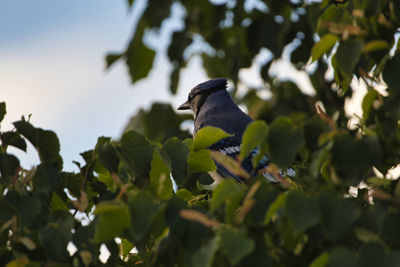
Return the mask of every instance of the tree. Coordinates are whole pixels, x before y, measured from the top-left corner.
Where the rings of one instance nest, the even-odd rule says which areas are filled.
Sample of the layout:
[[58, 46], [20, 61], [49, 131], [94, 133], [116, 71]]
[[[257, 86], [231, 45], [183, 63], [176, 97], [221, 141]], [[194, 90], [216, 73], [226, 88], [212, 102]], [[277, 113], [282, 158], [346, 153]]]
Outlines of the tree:
[[[396, 36], [399, 28], [400, 7], [395, 0], [301, 1], [230, 1], [219, 3], [204, 1], [164, 1], [149, 0], [126, 51], [106, 56], [108, 66], [121, 59], [125, 60], [133, 82], [146, 77], [152, 66], [155, 53], [143, 41], [143, 36], [150, 30], [158, 30], [171, 13], [172, 5], [179, 5], [186, 10], [183, 29], [173, 33], [167, 52], [174, 69], [171, 74], [170, 92], [176, 93], [180, 72], [191, 58], [183, 55], [195, 39], [201, 39], [210, 48], [198, 53], [210, 77], [226, 76], [234, 83], [233, 97], [247, 108], [256, 121], [249, 126], [242, 141], [242, 148], [261, 147], [269, 151], [272, 162], [271, 169], [291, 165], [297, 170], [296, 178], [279, 184], [269, 184], [261, 177], [255, 177], [240, 185], [229, 178], [214, 186], [207, 172], [216, 168], [212, 159], [220, 159], [220, 155], [211, 153], [206, 147], [227, 135], [217, 128], [206, 128], [192, 140], [185, 132], [166, 126], [179, 124], [187, 117], [175, 114], [167, 105], [155, 104], [150, 111], [140, 111], [120, 140], [114, 141], [107, 137], [100, 137], [94, 149], [81, 154], [85, 161], [78, 174], [63, 171], [58, 139], [54, 132], [35, 127], [26, 118], [14, 123], [15, 130], [1, 133], [0, 164], [0, 265], [19, 266], [61, 265], [94, 266], [103, 264], [98, 260], [100, 244], [105, 244], [111, 254], [106, 264], [112, 266], [129, 266], [133, 264], [145, 266], [308, 266], [397, 266], [400, 261], [400, 183], [385, 176], [387, 171], [400, 163], [400, 81], [397, 74], [400, 62]], [[315, 95], [305, 95], [292, 81], [280, 81], [270, 75], [270, 66], [282, 57], [283, 51], [290, 51], [290, 62], [309, 76]], [[268, 49], [273, 57], [258, 69], [264, 83], [263, 88], [248, 88], [242, 97], [236, 91], [239, 82], [239, 70], [249, 67], [257, 55]], [[352, 80], [363, 81], [369, 89], [362, 102], [363, 115], [355, 128], [349, 128], [344, 102], [354, 91]], [[37, 149], [41, 163], [31, 170], [22, 169], [17, 158], [6, 150], [11, 146], [25, 151], [27, 140]], [[161, 113], [166, 114], [172, 123], [162, 127], [152, 124], [151, 118]], [[361, 182], [366, 184], [366, 189], [358, 189], [356, 197], [348, 194], [349, 185], [357, 186]], [[260, 98], [258, 92], [269, 89], [272, 95], [267, 101]], [[71, 241], [78, 250], [70, 256], [66, 248]], [[6, 104], [0, 103], [0, 123], [6, 113]], [[76, 214], [86, 215], [88, 220], [78, 220]], [[304, 71], [314, 61], [312, 71]], [[170, 174], [176, 183], [174, 191]], [[379, 89], [382, 85], [387, 87], [385, 92]], [[385, 175], [377, 178], [377, 171]], [[334, 77], [328, 75], [331, 67]]]

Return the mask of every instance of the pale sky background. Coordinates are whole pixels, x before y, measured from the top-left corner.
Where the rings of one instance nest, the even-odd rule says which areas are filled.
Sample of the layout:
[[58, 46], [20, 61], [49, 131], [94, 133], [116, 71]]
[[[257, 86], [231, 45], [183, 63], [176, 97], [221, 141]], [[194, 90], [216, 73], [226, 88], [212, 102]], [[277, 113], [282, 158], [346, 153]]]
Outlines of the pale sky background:
[[[69, 170], [76, 170], [71, 160], [80, 160], [79, 153], [93, 148], [99, 136], [118, 137], [130, 117], [141, 107], [149, 107], [152, 101], [171, 101], [176, 106], [185, 99], [187, 91], [182, 88], [189, 88], [207, 78], [203, 70], [199, 69], [199, 62], [193, 62], [189, 67], [190, 75], [182, 75], [180, 95], [172, 96], [167, 91], [170, 65], [164, 56], [158, 57], [150, 77], [131, 86], [124, 63], [118, 63], [110, 71], [105, 71], [104, 57], [107, 52], [114, 51], [118, 52], [123, 50], [130, 38], [133, 27], [135, 14], [129, 13], [125, 1], [87, 0], [78, 2], [61, 0], [53, 1], [44, 0], [26, 1], [15, 0], [0, 3], [0, 101], [6, 101], [7, 115], [1, 126], [3, 131], [12, 128], [11, 122], [19, 120], [22, 115], [32, 114], [31, 121], [35, 126], [56, 131], [61, 143], [61, 153], [64, 159], [64, 167]], [[31, 148], [28, 155], [16, 152], [27, 169], [38, 161], [36, 154]]]

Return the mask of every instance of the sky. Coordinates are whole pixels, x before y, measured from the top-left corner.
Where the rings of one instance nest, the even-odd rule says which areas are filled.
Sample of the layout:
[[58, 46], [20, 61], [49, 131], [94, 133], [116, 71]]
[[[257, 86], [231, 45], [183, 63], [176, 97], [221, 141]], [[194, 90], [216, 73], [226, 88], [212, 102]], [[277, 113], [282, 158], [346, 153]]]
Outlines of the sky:
[[[55, 131], [60, 141], [65, 170], [77, 170], [72, 161], [80, 159], [79, 153], [93, 148], [99, 136], [119, 137], [130, 116], [135, 114], [139, 108], [148, 108], [153, 101], [167, 101], [176, 106], [185, 100], [188, 89], [207, 78], [198, 60], [194, 60], [183, 74], [178, 95], [172, 96], [166, 91], [170, 66], [164, 55], [158, 56], [149, 77], [132, 85], [123, 62], [119, 62], [109, 70], [105, 70], [104, 58], [107, 52], [116, 52], [123, 51], [131, 35], [137, 14], [130, 12], [124, 0], [115, 1], [101, 0], [89, 0], [74, 2], [62, 0], [54, 1], [45, 0], [27, 1], [14, 0], [0, 3], [0, 101], [6, 101], [7, 115], [1, 126], [1, 131], [12, 129], [12, 122], [32, 114], [30, 122], [35, 126]], [[10, 152], [17, 154], [25, 168], [29, 168], [39, 161], [31, 146], [27, 154], [14, 150]]]

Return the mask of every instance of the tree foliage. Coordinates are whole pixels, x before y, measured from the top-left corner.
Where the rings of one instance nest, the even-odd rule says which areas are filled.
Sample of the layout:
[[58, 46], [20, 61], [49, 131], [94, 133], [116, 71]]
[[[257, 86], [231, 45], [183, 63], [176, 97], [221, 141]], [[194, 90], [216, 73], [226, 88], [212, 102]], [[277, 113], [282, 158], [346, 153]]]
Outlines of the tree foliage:
[[[206, 147], [227, 135], [219, 129], [208, 127], [200, 131], [194, 140], [178, 127], [188, 116], [175, 114], [169, 105], [155, 103], [149, 111], [141, 110], [133, 119], [120, 140], [116, 141], [101, 136], [92, 150], [81, 153], [84, 163], [75, 162], [80, 172], [64, 172], [58, 138], [54, 132], [36, 127], [24, 118], [14, 123], [14, 130], [0, 132], [0, 266], [100, 266], [99, 254], [100, 246], [105, 245], [111, 254], [104, 265], [113, 266], [310, 266], [398, 266], [400, 261], [400, 182], [387, 177], [387, 171], [400, 163], [400, 81], [397, 72], [400, 67], [400, 59], [396, 39], [400, 21], [400, 7], [395, 0], [301, 1], [229, 1], [225, 2], [149, 0], [126, 51], [106, 56], [108, 66], [121, 59], [125, 60], [133, 83], [147, 76], [156, 54], [143, 40], [148, 31], [160, 30], [176, 4], [185, 10], [184, 27], [173, 34], [168, 49], [168, 56], [172, 64], [170, 91], [176, 93], [180, 72], [191, 58], [185, 51], [199, 39], [210, 48], [196, 52], [210, 77], [228, 76], [234, 83], [233, 97], [247, 108], [255, 120], [243, 134], [241, 159], [257, 145], [262, 151], [268, 151], [272, 162], [269, 171], [273, 172], [291, 165], [296, 169], [296, 178], [282, 180], [280, 184], [269, 183], [261, 176], [253, 177], [240, 185], [231, 178], [214, 185], [207, 172], [215, 169], [214, 159], [236, 172], [242, 171], [238, 165], [217, 153], [211, 153]], [[271, 76], [269, 68], [288, 53], [290, 62], [309, 77], [315, 93], [307, 96], [292, 81], [281, 81]], [[258, 69], [263, 81], [263, 88], [247, 88], [245, 95], [237, 93], [240, 70], [249, 67], [263, 51], [270, 51], [271, 57]], [[348, 128], [349, 119], [344, 110], [344, 102], [355, 90], [353, 80], [363, 81], [368, 89], [361, 106], [363, 113], [355, 127]], [[39, 155], [40, 164], [29, 170], [22, 168], [18, 158], [9, 151], [10, 146], [26, 152], [27, 142], [31, 143]], [[367, 186], [355, 195], [349, 195], [349, 185], [357, 186], [362, 182]], [[271, 96], [267, 101], [260, 98], [259, 91], [270, 90]], [[0, 123], [6, 114], [6, 103], [0, 103]], [[67, 250], [68, 243], [77, 247], [75, 252]], [[313, 62], [311, 71], [305, 68]], [[377, 171], [383, 173], [383, 177], [377, 177]]]

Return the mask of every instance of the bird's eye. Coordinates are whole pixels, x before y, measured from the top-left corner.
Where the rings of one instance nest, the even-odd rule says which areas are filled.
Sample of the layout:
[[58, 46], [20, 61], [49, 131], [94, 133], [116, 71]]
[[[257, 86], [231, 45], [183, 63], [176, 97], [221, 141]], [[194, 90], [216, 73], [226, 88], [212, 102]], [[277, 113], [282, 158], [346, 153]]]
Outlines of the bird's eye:
[[193, 97], [193, 95], [189, 95], [188, 97], [189, 101], [192, 101]]

